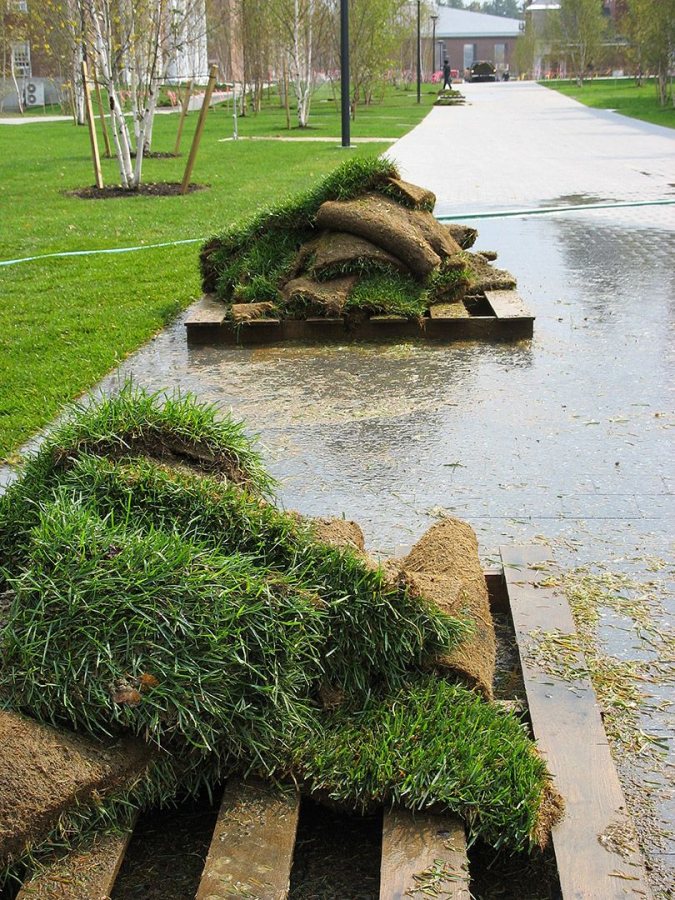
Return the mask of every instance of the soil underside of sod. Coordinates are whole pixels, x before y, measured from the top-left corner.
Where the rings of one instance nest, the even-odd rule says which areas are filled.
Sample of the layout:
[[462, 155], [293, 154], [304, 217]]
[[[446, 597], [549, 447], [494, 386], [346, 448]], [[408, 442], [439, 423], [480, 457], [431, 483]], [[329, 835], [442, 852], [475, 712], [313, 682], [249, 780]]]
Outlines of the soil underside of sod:
[[[107, 199], [142, 195], [147, 196], [177, 196], [181, 194], [181, 183], [157, 182], [155, 183], [143, 183], [134, 189], [126, 189], [120, 185], [112, 185], [101, 188], [94, 186], [63, 192], [68, 196], [83, 199]], [[197, 191], [208, 190], [209, 185], [203, 184], [191, 183], [188, 188], [188, 193], [193, 193]]]

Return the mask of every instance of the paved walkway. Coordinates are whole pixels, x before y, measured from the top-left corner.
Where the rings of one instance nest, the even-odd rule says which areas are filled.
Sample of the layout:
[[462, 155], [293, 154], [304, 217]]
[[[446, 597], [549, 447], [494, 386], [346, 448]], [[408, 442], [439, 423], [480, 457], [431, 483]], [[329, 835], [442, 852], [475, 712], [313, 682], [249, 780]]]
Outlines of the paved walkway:
[[502, 207], [548, 205], [562, 198], [632, 200], [675, 198], [675, 130], [640, 122], [606, 110], [592, 110], [552, 90], [527, 81], [490, 84], [464, 84], [460, 88], [467, 98], [466, 106], [434, 108], [421, 124], [397, 143], [387, 154], [399, 162], [406, 177], [433, 190], [438, 196], [437, 214], [458, 213]]
[[72, 116], [48, 115], [29, 115], [27, 116], [5, 117], [0, 117], [0, 125], [21, 125], [50, 122], [73, 122]]

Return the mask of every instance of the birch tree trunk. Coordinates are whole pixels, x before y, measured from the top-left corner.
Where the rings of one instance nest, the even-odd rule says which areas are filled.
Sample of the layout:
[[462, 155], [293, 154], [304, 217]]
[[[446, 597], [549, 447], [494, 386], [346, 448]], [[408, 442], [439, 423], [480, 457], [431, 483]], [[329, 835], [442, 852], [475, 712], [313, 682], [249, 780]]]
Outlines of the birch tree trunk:
[[110, 30], [110, 20], [107, 7], [99, 8], [90, 0], [89, 12], [95, 35], [95, 49], [98, 65], [98, 69], [102, 76], [108, 93], [113, 137], [122, 186], [126, 189], [134, 189], [134, 175], [131, 159], [131, 149], [129, 133], [125, 117], [119, 101], [114, 70], [111, 57], [112, 37]]

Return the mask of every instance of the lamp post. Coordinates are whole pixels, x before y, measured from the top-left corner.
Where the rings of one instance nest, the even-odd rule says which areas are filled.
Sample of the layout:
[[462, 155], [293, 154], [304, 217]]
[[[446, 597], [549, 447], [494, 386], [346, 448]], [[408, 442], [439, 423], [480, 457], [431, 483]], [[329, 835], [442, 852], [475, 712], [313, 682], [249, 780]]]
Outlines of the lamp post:
[[350, 148], [350, 102], [349, 51], [349, 15], [348, 0], [340, 0], [340, 53], [341, 75], [341, 120], [342, 148]]
[[438, 14], [432, 14], [430, 17], [432, 21], [432, 44], [431, 48], [432, 52], [432, 77], [436, 70], [436, 23], [439, 17]]
[[421, 104], [421, 8], [421, 0], [417, 0], [417, 103]]

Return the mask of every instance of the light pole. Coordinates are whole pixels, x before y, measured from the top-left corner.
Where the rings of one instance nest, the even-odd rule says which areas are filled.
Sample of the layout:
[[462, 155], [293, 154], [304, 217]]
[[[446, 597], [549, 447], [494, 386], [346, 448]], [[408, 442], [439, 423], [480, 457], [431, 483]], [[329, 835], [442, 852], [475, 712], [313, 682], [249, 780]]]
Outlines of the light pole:
[[421, 17], [421, 0], [417, 0], [417, 103], [421, 104]]
[[439, 17], [437, 14], [432, 14], [430, 17], [432, 21], [432, 28], [433, 32], [431, 49], [432, 51], [432, 77], [436, 70], [436, 23]]
[[350, 111], [349, 44], [349, 15], [348, 0], [340, 0], [340, 53], [341, 75], [341, 120], [342, 148], [350, 148]]

